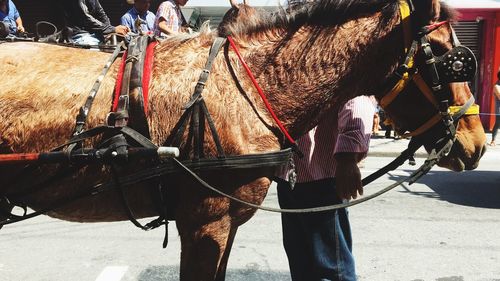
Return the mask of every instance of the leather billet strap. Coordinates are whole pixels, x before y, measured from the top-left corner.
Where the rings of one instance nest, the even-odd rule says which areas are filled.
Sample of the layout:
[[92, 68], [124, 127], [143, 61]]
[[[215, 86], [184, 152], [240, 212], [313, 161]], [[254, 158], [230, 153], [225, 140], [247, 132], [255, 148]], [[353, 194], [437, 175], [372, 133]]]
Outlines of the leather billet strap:
[[203, 99], [202, 94], [209, 77], [213, 63], [223, 45], [227, 40], [221, 37], [217, 37], [212, 44], [207, 61], [204, 68], [201, 72], [200, 76], [190, 100], [182, 107], [185, 111], [165, 142], [165, 145], [178, 147], [190, 120], [187, 144], [184, 150], [187, 154], [192, 146], [193, 150], [193, 158], [197, 160], [204, 157], [203, 149], [205, 126], [205, 119], [207, 122], [213, 139], [216, 146], [217, 152], [219, 158], [224, 158], [225, 154], [222, 147], [219, 135], [216, 130], [214, 123]]
[[[121, 127], [126, 126], [129, 121], [129, 111], [134, 110], [135, 126], [144, 136], [149, 136], [149, 131], [144, 110], [145, 106], [145, 102], [143, 92], [143, 74], [147, 48], [149, 43], [154, 39], [148, 36], [139, 36], [131, 39], [128, 45], [128, 49], [122, 61], [123, 72], [122, 76], [117, 79], [116, 91], [119, 91], [119, 95], [115, 95], [115, 99], [113, 102], [113, 112], [111, 116], [110, 124], [114, 122], [114, 126]], [[130, 100], [131, 98], [130, 93], [134, 93], [133, 97], [134, 101], [131, 106]]]
[[195, 87], [195, 90], [191, 97], [190, 101], [184, 105], [183, 109], [188, 109], [200, 98], [202, 93], [204, 89], [210, 73], [213, 63], [221, 48], [226, 41], [226, 39], [221, 37], [217, 37], [212, 44], [207, 61], [204, 68], [201, 73], [197, 83]]
[[113, 63], [119, 55], [122, 50], [124, 46], [122, 41], [115, 49], [113, 53], [103, 68], [100, 74], [96, 80], [88, 96], [84, 105], [80, 109], [78, 114], [76, 118], [76, 123], [75, 127], [73, 131], [73, 136], [80, 134], [83, 130], [85, 126], [89, 113], [98, 91], [105, 76]]

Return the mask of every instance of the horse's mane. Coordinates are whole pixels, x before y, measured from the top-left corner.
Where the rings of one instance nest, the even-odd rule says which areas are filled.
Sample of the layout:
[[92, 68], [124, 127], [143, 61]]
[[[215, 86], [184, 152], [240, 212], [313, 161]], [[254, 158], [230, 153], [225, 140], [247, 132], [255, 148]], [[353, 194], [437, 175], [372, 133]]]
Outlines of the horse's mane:
[[[301, 27], [306, 25], [315, 26], [335, 26], [357, 18], [368, 16], [378, 13], [380, 14], [380, 20], [379, 24], [381, 28], [389, 23], [398, 12], [400, 0], [300, 0], [296, 1], [291, 1], [288, 7], [280, 7], [277, 11], [270, 13], [261, 9], [255, 9], [247, 5], [240, 5], [238, 13], [244, 16], [243, 20], [228, 20], [223, 22], [223, 34], [230, 34], [235, 35], [262, 32], [275, 28], [279, 28], [291, 30], [297, 30]], [[456, 19], [456, 11], [442, 1], [439, 20], [452, 20]], [[236, 18], [236, 15], [226, 16], [229, 18]]]
[[271, 13], [259, 9], [253, 16], [242, 21], [237, 21], [229, 22], [225, 28], [231, 34], [250, 34], [256, 32], [260, 32], [276, 28], [296, 30], [305, 25], [318, 26], [332, 26], [341, 24], [349, 20], [371, 15], [377, 12], [381, 14], [381, 25], [389, 22], [393, 17], [399, 6], [399, 0], [320, 0], [316, 1], [295, 1], [286, 8], [282, 7], [275, 12]]

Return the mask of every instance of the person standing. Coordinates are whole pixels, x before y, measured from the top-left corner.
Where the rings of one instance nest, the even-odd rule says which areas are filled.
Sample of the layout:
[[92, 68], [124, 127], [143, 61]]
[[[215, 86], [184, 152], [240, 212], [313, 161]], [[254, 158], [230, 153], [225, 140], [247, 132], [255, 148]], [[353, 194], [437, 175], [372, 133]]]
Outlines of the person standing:
[[[360, 169], [357, 165], [367, 154], [372, 130], [372, 123], [375, 110], [375, 105], [370, 97], [360, 96], [349, 101], [334, 114], [330, 115], [317, 126], [297, 141], [298, 148], [305, 154], [303, 158], [293, 157], [295, 165], [297, 183], [293, 186], [286, 180], [291, 171], [285, 171], [276, 179], [279, 203], [282, 208], [309, 208], [342, 203], [363, 194]], [[345, 208], [327, 212], [299, 214], [293, 213], [282, 213], [283, 244], [288, 258], [291, 276], [293, 281], [356, 280], [354, 258], [352, 254], [352, 239], [347, 209]]]
[[105, 39], [105, 36], [115, 33], [124, 37], [131, 30], [127, 27], [122, 25], [112, 26], [108, 17], [98, 0], [59, 0], [64, 13], [65, 27], [69, 41], [77, 44], [88, 45], [96, 45], [104, 43]]
[[149, 10], [151, 4], [151, 0], [132, 0], [133, 7], [125, 14], [121, 18], [121, 25], [126, 26], [134, 33], [139, 34], [147, 34], [152, 33], [154, 29], [155, 19], [155, 14], [150, 11]]
[[500, 127], [500, 67], [497, 73], [497, 81], [493, 88], [493, 93], [495, 97], [495, 115], [496, 113], [495, 123], [492, 130], [492, 138], [490, 143], [488, 144], [491, 146], [495, 146], [496, 144], [495, 142], [498, 131]]
[[161, 3], [157, 11], [156, 16], [154, 29], [155, 31], [155, 35], [164, 37], [174, 35], [184, 31], [186, 26], [187, 26], [187, 22], [184, 17], [180, 8], [186, 4], [189, 0], [169, 0]]
[[0, 21], [4, 22], [8, 27], [10, 29], [9, 34], [14, 35], [17, 33], [21, 33], [25, 32], [25, 28], [24, 28], [22, 20], [18, 11], [14, 3], [10, 0], [0, 0]]

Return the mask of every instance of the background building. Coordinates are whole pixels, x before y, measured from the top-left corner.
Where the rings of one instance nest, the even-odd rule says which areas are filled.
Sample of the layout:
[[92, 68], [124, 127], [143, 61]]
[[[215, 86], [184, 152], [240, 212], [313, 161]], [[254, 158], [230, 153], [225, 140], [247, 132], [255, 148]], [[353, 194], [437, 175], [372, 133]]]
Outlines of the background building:
[[[458, 37], [463, 44], [471, 48], [478, 58], [478, 74], [471, 87], [476, 97], [476, 102], [481, 106], [482, 120], [486, 129], [490, 130], [494, 121], [494, 98], [492, 94], [492, 87], [496, 80], [496, 73], [500, 66], [500, 0], [446, 0], [446, 2], [460, 12], [458, 22], [454, 24]], [[47, 1], [25, 0], [14, 0], [20, 12], [28, 31], [34, 32], [36, 23], [40, 21], [48, 21], [54, 23], [60, 28], [62, 24], [57, 2], [66, 0], [51, 0]], [[229, 8], [229, 0], [190, 0], [187, 6], [183, 8], [184, 15], [191, 23], [199, 25], [208, 19], [213, 27], [218, 25], [223, 15]], [[118, 24], [120, 18], [130, 7], [125, 0], [99, 0], [110, 18], [112, 24]], [[278, 0], [249, 0], [250, 4], [267, 9], [274, 9], [278, 3]], [[154, 13], [161, 1], [153, 0], [151, 9]]]

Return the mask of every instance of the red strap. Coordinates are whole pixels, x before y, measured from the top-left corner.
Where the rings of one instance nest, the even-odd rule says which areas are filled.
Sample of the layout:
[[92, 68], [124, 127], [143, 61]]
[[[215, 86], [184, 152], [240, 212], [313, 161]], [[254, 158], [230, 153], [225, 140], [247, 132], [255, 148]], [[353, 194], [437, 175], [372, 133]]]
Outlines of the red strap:
[[258, 84], [255, 78], [250, 69], [242, 57], [237, 48], [231, 36], [226, 37], [229, 41], [231, 46], [237, 55], [240, 61], [244, 67], [254, 86], [258, 92], [262, 99], [268, 111], [271, 115], [274, 120], [289, 142], [293, 145], [296, 146], [295, 142], [289, 134], [288, 132], [277, 117], [267, 99], [263, 91], [259, 85]]
[[123, 78], [124, 70], [126, 62], [127, 52], [126, 50], [122, 56], [122, 60], [118, 71], [116, 80], [114, 98], [113, 96], [112, 112], [116, 112], [118, 106], [118, 102], [120, 94]]
[[[148, 46], [146, 50], [146, 55], [143, 70], [142, 85], [144, 105], [144, 111], [147, 116], [148, 110], [148, 101], [149, 87], [154, 59], [154, 49], [158, 42], [153, 40]], [[127, 51], [125, 51], [123, 55], [121, 63], [118, 72], [116, 81], [114, 97], [113, 100], [112, 111], [116, 112], [122, 84], [124, 71], [127, 55]]]
[[425, 26], [426, 31], [427, 29], [426, 34], [427, 34], [435, 30], [443, 25], [447, 24], [449, 22], [447, 21], [442, 21], [440, 22], [436, 22], [436, 23]]
[[152, 74], [152, 70], [154, 58], [154, 49], [158, 42], [156, 41], [152, 41], [148, 46], [146, 50], [146, 54], [144, 66], [143, 70], [142, 87], [143, 91], [144, 107], [144, 111], [147, 117], [148, 109], [148, 101], [149, 85], [151, 78]]

